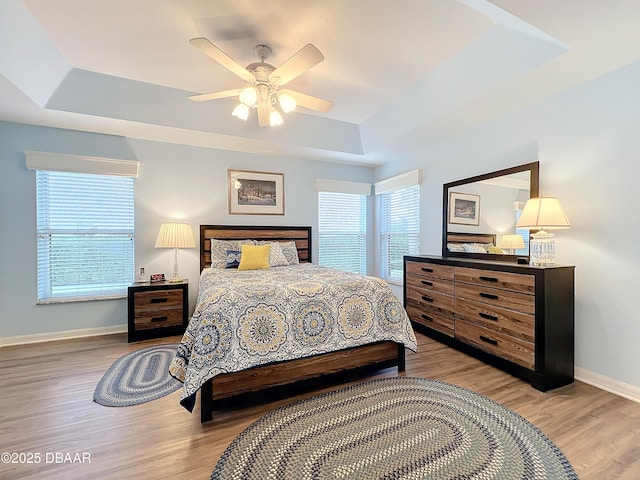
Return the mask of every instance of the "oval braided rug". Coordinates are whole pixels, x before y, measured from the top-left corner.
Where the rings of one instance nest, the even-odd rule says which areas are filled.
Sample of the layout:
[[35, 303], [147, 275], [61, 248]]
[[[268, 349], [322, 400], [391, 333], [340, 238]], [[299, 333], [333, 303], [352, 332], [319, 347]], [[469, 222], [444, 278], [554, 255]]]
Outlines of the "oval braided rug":
[[169, 366], [177, 351], [178, 344], [167, 344], [150, 347], [124, 355], [113, 363], [99, 382], [94, 392], [94, 401], [100, 405], [109, 406], [128, 406], [143, 403], [160, 398], [173, 392], [182, 387], [182, 383], [169, 375]]
[[559, 449], [537, 428], [521, 416], [492, 400], [469, 390], [437, 381], [418, 378], [399, 377], [374, 380], [302, 400], [280, 408], [266, 415], [251, 425], [232, 442], [220, 458], [210, 479], [241, 479], [245, 480], [366, 479], [546, 479], [553, 480], [578, 478], [571, 465]]

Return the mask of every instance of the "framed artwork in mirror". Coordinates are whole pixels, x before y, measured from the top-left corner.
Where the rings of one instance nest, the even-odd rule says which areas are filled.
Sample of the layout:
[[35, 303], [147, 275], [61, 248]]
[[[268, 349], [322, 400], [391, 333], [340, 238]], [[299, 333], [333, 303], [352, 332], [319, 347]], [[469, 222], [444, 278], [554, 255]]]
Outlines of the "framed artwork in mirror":
[[229, 214], [280, 215], [284, 215], [284, 175], [280, 173], [275, 173], [235, 170], [228, 170]]
[[455, 192], [450, 192], [449, 207], [449, 223], [452, 224], [470, 225], [479, 226], [480, 201], [480, 196], [471, 194]]

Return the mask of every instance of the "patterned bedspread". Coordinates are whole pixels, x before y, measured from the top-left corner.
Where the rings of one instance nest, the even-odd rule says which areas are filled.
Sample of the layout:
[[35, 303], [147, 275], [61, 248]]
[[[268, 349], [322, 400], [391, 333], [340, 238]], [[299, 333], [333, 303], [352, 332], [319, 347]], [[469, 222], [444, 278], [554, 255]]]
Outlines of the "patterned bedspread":
[[233, 269], [204, 269], [201, 275], [197, 306], [170, 368], [171, 375], [184, 383], [180, 403], [191, 412], [194, 406], [196, 392], [209, 379], [221, 373], [239, 371], [255, 366], [314, 355], [385, 340], [395, 341], [414, 351], [417, 349], [416, 340], [404, 308], [384, 281], [374, 277], [367, 277], [309, 264], [302, 264], [263, 270], [240, 271]]

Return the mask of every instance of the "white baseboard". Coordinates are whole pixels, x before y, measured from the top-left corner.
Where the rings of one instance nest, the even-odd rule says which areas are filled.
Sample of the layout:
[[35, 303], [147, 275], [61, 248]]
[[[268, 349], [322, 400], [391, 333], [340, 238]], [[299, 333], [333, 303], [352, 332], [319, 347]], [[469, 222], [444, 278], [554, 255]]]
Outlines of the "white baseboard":
[[584, 369], [575, 367], [574, 372], [576, 380], [578, 380], [598, 388], [639, 403], [640, 403], [640, 388]]
[[0, 347], [18, 345], [29, 344], [53, 341], [112, 334], [127, 332], [128, 328], [127, 324], [113, 326], [70, 330], [55, 332], [42, 333], [0, 338]]

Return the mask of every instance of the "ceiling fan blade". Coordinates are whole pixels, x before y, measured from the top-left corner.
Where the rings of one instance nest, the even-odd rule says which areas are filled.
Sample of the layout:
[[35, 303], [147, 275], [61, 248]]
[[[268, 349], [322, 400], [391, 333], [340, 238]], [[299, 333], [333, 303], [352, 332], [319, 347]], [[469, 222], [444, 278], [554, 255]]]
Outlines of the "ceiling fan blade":
[[328, 112], [331, 108], [334, 102], [323, 99], [295, 91], [286, 89], [283, 89], [279, 92], [284, 93], [289, 95], [295, 99], [298, 105], [306, 108], [322, 112]]
[[235, 89], [233, 90], [229, 90], [202, 94], [193, 95], [186, 97], [193, 101], [200, 102], [218, 99], [231, 97], [239, 95], [242, 91], [242, 89]]
[[270, 80], [279, 85], [284, 85], [317, 64], [324, 60], [322, 53], [312, 44], [307, 44], [272, 72], [269, 77]]
[[254, 76], [247, 70], [232, 59], [226, 54], [207, 39], [202, 37], [190, 39], [191, 44], [202, 51], [205, 54], [229, 70], [236, 75], [248, 82], [254, 82], [255, 80]]

